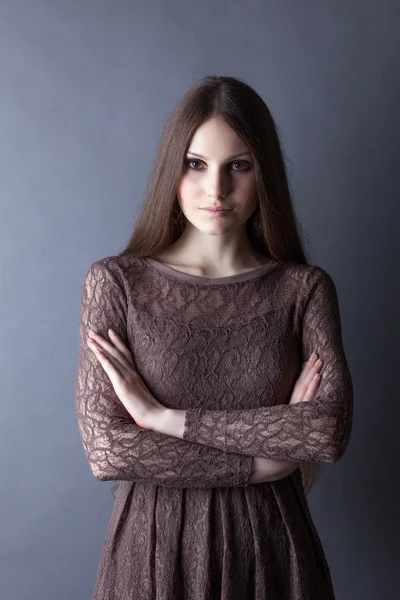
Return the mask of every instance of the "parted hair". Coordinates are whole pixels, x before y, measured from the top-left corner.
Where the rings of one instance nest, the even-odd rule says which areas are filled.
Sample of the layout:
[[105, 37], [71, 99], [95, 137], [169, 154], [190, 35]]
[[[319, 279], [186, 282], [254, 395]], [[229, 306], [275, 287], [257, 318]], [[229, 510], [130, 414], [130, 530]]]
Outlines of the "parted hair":
[[[168, 117], [164, 126], [143, 202], [140, 208], [129, 242], [119, 256], [129, 254], [137, 257], [150, 256], [164, 249], [176, 241], [182, 235], [185, 225], [185, 218], [178, 203], [177, 190], [185, 165], [185, 157], [192, 137], [199, 126], [211, 118], [219, 118], [232, 128], [254, 154], [254, 162], [258, 205], [246, 223], [248, 238], [255, 249], [267, 257], [288, 263], [309, 264], [305, 246], [306, 235], [302, 229], [295, 211], [290, 191], [283, 149], [278, 130], [270, 111], [263, 99], [252, 87], [239, 78], [227, 76], [208, 75], [195, 82], [178, 102]], [[320, 463], [301, 463], [302, 480], [306, 495], [315, 484], [321, 468]]]

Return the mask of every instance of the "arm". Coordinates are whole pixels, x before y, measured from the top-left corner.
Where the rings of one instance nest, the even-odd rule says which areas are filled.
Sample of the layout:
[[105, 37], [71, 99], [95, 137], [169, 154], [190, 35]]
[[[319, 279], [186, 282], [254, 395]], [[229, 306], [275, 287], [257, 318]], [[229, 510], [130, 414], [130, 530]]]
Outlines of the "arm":
[[352, 426], [353, 402], [353, 385], [342, 343], [341, 324], [336, 286], [328, 273], [318, 266], [313, 272], [311, 289], [304, 312], [302, 326], [302, 357], [308, 357], [314, 350], [324, 362], [318, 389], [313, 401], [286, 404], [243, 410], [205, 410], [198, 408], [186, 410], [183, 434], [183, 439], [191, 440], [230, 452], [239, 452], [247, 455], [302, 462], [335, 462], [341, 458], [347, 446]]
[[79, 359], [75, 388], [75, 401], [78, 425], [85, 455], [94, 476], [101, 481], [114, 480], [124, 480], [148, 482], [173, 487], [218, 487], [247, 485], [253, 462], [251, 457], [223, 451], [169, 436], [162, 433], [145, 430], [137, 426], [115, 393], [111, 381], [92, 351], [87, 345], [88, 332], [91, 327], [106, 339], [108, 327], [113, 328], [129, 347], [126, 335], [126, 319], [127, 303], [124, 291], [111, 270], [106, 264], [99, 261], [91, 266], [86, 276], [81, 293]]

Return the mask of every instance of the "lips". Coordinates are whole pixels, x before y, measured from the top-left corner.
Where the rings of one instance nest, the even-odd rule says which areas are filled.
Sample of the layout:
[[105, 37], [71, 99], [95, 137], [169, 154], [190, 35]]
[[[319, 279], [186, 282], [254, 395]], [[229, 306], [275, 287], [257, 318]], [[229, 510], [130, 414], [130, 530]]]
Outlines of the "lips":
[[223, 217], [228, 216], [232, 209], [223, 208], [217, 207], [209, 207], [211, 208], [204, 207], [206, 208], [202, 208], [203, 212], [207, 215], [211, 217]]
[[215, 207], [209, 206], [211, 207], [205, 207], [201, 209], [214, 212], [227, 211], [231, 210], [232, 209], [221, 207]]

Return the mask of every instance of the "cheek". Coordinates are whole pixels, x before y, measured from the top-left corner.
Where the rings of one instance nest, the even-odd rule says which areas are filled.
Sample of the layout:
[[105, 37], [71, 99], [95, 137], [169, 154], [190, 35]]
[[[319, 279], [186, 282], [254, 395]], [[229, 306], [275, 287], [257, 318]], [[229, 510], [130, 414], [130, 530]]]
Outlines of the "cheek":
[[178, 193], [180, 198], [182, 202], [189, 201], [189, 203], [191, 199], [194, 199], [201, 194], [201, 188], [198, 182], [195, 181], [194, 178], [187, 177], [183, 177], [180, 182], [178, 188]]
[[239, 181], [238, 185], [239, 185], [250, 194], [254, 193], [256, 190], [256, 179], [254, 173], [248, 176], [245, 176], [241, 179]]
[[243, 202], [247, 204], [253, 204], [256, 197], [257, 199], [257, 194], [256, 179], [253, 177], [244, 177], [236, 182], [236, 190], [242, 199]]

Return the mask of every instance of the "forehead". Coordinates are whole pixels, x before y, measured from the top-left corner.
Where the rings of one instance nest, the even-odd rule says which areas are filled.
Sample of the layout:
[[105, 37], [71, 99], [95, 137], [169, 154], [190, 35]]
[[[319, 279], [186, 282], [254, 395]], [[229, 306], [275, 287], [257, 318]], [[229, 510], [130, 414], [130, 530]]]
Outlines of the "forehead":
[[217, 118], [212, 118], [201, 124], [195, 131], [188, 145], [187, 152], [194, 153], [198, 153], [210, 159], [217, 158], [222, 158], [226, 155], [237, 154], [250, 151], [247, 144], [240, 138], [232, 128], [221, 119]]

